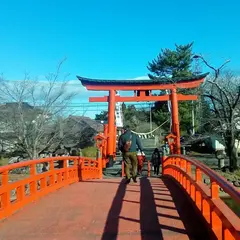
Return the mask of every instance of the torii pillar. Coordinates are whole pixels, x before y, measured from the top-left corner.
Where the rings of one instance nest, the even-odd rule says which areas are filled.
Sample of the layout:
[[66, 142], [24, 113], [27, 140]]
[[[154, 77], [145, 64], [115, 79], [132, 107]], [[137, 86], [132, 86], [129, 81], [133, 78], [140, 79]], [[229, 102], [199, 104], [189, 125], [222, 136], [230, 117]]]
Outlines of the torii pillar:
[[114, 144], [115, 138], [115, 106], [116, 100], [115, 102], [116, 91], [114, 90], [109, 90], [108, 108], [108, 140], [107, 151], [109, 160], [108, 165], [109, 167], [113, 165], [114, 154], [114, 150], [115, 142]]
[[171, 91], [171, 96], [172, 114], [172, 133], [176, 136], [176, 140], [175, 145], [176, 149], [174, 149], [174, 153], [179, 154], [181, 154], [180, 134], [179, 119], [178, 101], [178, 96], [176, 88], [173, 88]]

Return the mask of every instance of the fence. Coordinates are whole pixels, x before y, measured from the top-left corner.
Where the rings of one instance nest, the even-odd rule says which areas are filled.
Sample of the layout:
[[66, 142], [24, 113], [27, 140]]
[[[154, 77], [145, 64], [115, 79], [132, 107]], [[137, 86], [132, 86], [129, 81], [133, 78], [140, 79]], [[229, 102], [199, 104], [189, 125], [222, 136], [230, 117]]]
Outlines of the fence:
[[[0, 167], [1, 184], [0, 187], [0, 219], [6, 218], [17, 210], [29, 203], [34, 201], [43, 196], [60, 188], [79, 181], [83, 181], [89, 179], [95, 179], [102, 178], [102, 166], [100, 158], [96, 160], [84, 157], [78, 157], [68, 156], [66, 157], [53, 157], [27, 161]], [[29, 171], [21, 175], [22, 179], [18, 179], [11, 183], [12, 172], [21, 168], [29, 169]], [[39, 173], [37, 170], [40, 164], [43, 168], [43, 172]]]
[[[181, 186], [185, 191], [189, 197], [194, 203], [197, 208], [199, 213], [201, 213], [209, 227], [211, 228], [218, 239], [229, 240], [240, 239], [240, 220], [238, 216], [223, 202], [219, 196], [219, 187], [235, 201], [240, 205], [240, 191], [236, 188], [228, 183], [225, 179], [199, 161], [180, 155], [172, 155], [163, 160], [163, 175], [168, 175], [174, 178]], [[203, 182], [203, 176], [209, 179], [209, 186]]]

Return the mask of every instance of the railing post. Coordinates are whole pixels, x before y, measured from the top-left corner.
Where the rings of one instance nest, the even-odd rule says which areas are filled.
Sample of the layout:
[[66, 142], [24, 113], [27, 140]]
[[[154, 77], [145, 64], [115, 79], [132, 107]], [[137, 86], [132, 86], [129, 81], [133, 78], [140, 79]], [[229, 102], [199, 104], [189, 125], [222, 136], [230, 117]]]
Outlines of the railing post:
[[182, 161], [183, 170], [184, 169], [186, 172], [186, 168], [187, 162], [184, 158]]
[[211, 180], [211, 198], [214, 199], [218, 199], [219, 197], [219, 187], [217, 183]]
[[77, 161], [78, 171], [77, 169], [78, 173], [78, 180], [79, 182], [83, 180], [82, 171], [82, 167], [83, 161], [81, 155]]
[[69, 170], [67, 164], [67, 160], [64, 159], [63, 161], [64, 175], [64, 180], [63, 181], [67, 183], [69, 178]]
[[176, 160], [176, 166], [181, 167], [181, 161], [179, 157], [177, 157]]
[[49, 172], [52, 174], [48, 177], [50, 178], [49, 185], [53, 185], [55, 183], [54, 168], [54, 162], [52, 159], [49, 163]]
[[196, 168], [195, 177], [195, 181], [197, 182], [201, 182], [202, 180], [202, 173], [200, 169], [198, 168]]
[[25, 195], [25, 187], [26, 186], [22, 185], [18, 187], [17, 188], [16, 194], [17, 196], [17, 201], [22, 201], [24, 199]]
[[202, 200], [202, 196], [200, 191], [198, 190], [196, 190], [196, 197], [195, 202], [200, 211], [201, 211]]
[[[30, 185], [30, 193], [31, 195], [35, 195], [37, 190], [37, 187], [36, 180], [32, 180], [34, 181], [31, 181], [29, 185]], [[35, 164], [31, 164], [30, 167], [30, 176], [33, 177], [36, 175], [36, 166]]]
[[183, 186], [185, 190], [187, 188], [186, 183], [186, 179], [187, 181], [185, 174], [183, 177]]
[[228, 228], [224, 227], [223, 228], [223, 238], [224, 240], [227, 239], [234, 240], [235, 239]]
[[97, 158], [99, 173], [99, 177], [98, 175], [99, 179], [102, 179], [103, 175], [102, 164], [102, 157], [100, 149], [98, 147], [97, 152]]
[[222, 228], [222, 222], [220, 218], [215, 211], [216, 210], [212, 210], [211, 208], [211, 225], [212, 229], [215, 234], [217, 238], [217, 239], [221, 240], [222, 238], [222, 233], [223, 235]]
[[186, 182], [186, 189], [188, 194], [190, 195], [191, 193], [191, 184], [189, 179], [187, 179]]
[[186, 160], [184, 159], [180, 159], [180, 167], [185, 170], [186, 170]]
[[163, 151], [162, 162], [162, 175], [166, 174], [165, 173], [165, 167], [166, 163], [165, 165], [166, 159], [166, 152], [164, 147]]
[[207, 200], [203, 198], [202, 201], [202, 213], [204, 217], [208, 224], [209, 223], [210, 225], [210, 206]]
[[191, 163], [189, 162], [187, 162], [187, 166], [186, 171], [188, 175], [191, 175]]
[[0, 213], [1, 218], [11, 214], [9, 213], [10, 209], [10, 189], [8, 187], [9, 176], [8, 175], [8, 171], [4, 171], [2, 174], [2, 187], [5, 187], [5, 192], [2, 196], [2, 206], [1, 206], [4, 210], [5, 213], [2, 217], [2, 213]]

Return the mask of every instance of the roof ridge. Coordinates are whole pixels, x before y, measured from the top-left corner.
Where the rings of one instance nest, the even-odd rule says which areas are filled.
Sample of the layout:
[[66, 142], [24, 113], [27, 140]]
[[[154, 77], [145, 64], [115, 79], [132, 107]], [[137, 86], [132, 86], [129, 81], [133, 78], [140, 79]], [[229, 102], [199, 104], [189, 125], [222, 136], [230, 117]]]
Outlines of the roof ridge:
[[95, 83], [110, 84], [140, 84], [144, 83], [155, 84], [166, 84], [181, 83], [189, 81], [194, 81], [202, 79], [206, 77], [209, 73], [209, 72], [198, 75], [194, 75], [187, 77], [176, 77], [172, 78], [160, 77], [156, 77], [153, 79], [149, 79], [133, 80], [129, 80], [125, 79], [125, 80], [98, 79], [89, 78], [78, 76], [77, 77], [82, 83], [83, 85]]

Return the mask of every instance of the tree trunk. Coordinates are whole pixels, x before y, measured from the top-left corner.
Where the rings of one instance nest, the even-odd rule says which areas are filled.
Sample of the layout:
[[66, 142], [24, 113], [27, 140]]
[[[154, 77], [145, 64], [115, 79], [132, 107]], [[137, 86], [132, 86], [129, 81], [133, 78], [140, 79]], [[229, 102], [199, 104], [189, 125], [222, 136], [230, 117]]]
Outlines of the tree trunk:
[[37, 159], [38, 157], [38, 153], [36, 148], [34, 146], [32, 152], [32, 157], [33, 159]]
[[237, 163], [238, 160], [237, 155], [237, 150], [235, 146], [235, 139], [231, 137], [228, 137], [226, 140], [226, 148], [229, 159], [229, 170], [232, 172], [238, 168]]

